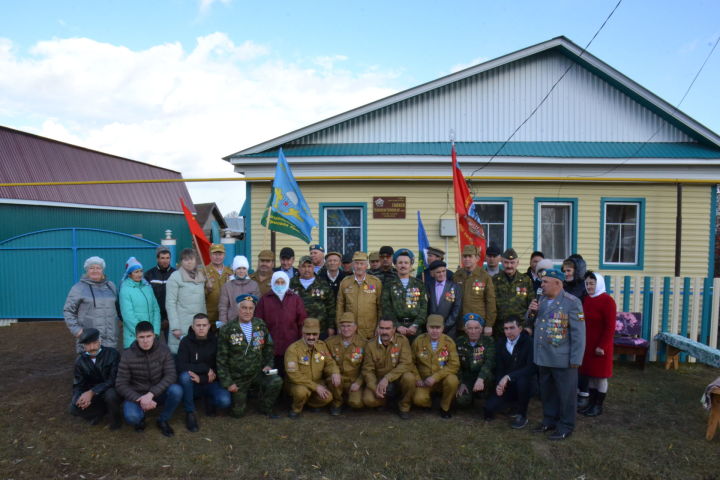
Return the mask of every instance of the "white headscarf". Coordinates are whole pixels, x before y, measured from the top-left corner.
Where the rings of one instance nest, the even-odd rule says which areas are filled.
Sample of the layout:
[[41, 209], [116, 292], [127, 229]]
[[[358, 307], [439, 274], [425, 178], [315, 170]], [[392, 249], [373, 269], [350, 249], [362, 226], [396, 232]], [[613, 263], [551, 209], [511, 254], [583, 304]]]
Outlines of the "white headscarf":
[[[282, 302], [286, 293], [289, 288], [289, 279], [288, 275], [284, 272], [280, 270], [273, 273], [271, 280], [271, 287], [274, 293], [277, 295], [281, 302]], [[280, 278], [285, 279], [285, 283], [282, 287], [281, 291], [276, 290], [276, 281]]]
[[604, 293], [606, 293], [606, 287], [604, 279], [602, 275], [598, 273], [594, 272], [593, 271], [593, 276], [594, 274], [596, 280], [596, 284], [595, 293], [590, 297], [594, 298]]

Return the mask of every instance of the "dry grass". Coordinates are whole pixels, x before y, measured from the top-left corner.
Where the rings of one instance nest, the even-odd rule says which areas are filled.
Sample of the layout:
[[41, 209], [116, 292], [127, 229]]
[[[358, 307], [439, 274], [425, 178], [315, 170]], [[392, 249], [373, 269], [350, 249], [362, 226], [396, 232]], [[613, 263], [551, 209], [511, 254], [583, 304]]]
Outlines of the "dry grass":
[[[308, 413], [296, 422], [285, 417], [272, 421], [254, 413], [239, 421], [223, 416], [208, 419], [200, 415], [201, 431], [192, 435], [184, 429], [181, 407], [172, 422], [177, 434], [171, 439], [163, 438], [151, 422], [143, 435], [125, 426], [118, 432], [109, 432], [106, 425], [92, 427], [66, 413], [71, 388], [72, 344], [63, 323], [22, 323], [0, 329], [0, 386], [5, 404], [0, 417], [0, 477], [5, 478], [257, 478], [306, 479], [425, 478], [577, 478], [590, 479], [653, 478], [703, 479], [720, 478], [720, 440], [709, 443], [704, 440], [706, 414], [698, 402], [704, 386], [719, 374], [716, 370], [696, 365], [682, 365], [680, 372], [667, 372], [653, 365], [644, 372], [628, 366], [617, 366], [603, 417], [592, 419], [581, 418], [572, 439], [555, 444], [526, 430], [512, 431], [502, 417], [486, 424], [474, 412], [460, 412], [447, 422], [431, 412], [414, 411], [411, 421], [402, 421], [390, 413], [359, 412], [332, 419], [329, 415]], [[531, 402], [530, 417], [533, 424], [540, 418], [539, 402]]]

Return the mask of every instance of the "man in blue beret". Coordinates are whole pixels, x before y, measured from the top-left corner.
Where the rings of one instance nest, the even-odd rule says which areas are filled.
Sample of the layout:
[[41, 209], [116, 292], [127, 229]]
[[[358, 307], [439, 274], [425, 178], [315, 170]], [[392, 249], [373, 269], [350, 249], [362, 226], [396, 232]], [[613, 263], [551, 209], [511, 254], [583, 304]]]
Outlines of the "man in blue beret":
[[582, 362], [585, 346], [585, 328], [582, 304], [578, 298], [564, 291], [563, 284], [564, 274], [556, 269], [548, 269], [542, 279], [542, 295], [531, 303], [527, 313], [537, 315], [534, 327], [534, 362], [538, 367], [541, 399], [543, 407], [543, 420], [533, 431], [537, 433], [554, 432], [548, 437], [552, 440], [564, 440], [572, 434], [575, 425], [576, 403], [576, 392], [578, 376], [578, 368]]
[[383, 319], [393, 320], [397, 325], [397, 332], [411, 340], [423, 330], [427, 316], [427, 298], [423, 282], [411, 275], [414, 262], [414, 255], [412, 251], [402, 248], [393, 253], [393, 261], [397, 270], [397, 277], [389, 279], [383, 286], [381, 299]]
[[312, 262], [314, 272], [316, 275], [325, 264], [325, 251], [323, 247], [319, 244], [315, 244], [309, 246], [309, 252]]

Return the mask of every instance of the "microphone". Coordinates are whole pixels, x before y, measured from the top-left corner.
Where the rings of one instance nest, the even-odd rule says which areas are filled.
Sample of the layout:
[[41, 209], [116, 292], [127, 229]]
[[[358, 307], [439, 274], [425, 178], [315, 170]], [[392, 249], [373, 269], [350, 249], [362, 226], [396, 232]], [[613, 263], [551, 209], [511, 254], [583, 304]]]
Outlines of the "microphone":
[[[542, 294], [543, 292], [542, 287], [539, 287], [536, 292], [536, 300], [538, 304], [538, 308], [539, 308], [541, 301]], [[531, 311], [528, 315], [528, 319], [530, 320], [534, 320], [537, 316], [537, 311]]]

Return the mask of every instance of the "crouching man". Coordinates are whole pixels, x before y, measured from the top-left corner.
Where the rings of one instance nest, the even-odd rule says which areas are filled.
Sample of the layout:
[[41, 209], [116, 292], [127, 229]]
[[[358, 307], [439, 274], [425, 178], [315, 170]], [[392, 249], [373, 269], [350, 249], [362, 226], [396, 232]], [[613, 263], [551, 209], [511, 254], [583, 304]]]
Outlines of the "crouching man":
[[342, 383], [338, 387], [330, 386], [333, 398], [330, 415], [340, 415], [343, 402], [343, 398], [347, 397], [347, 405], [354, 409], [359, 409], [363, 407], [362, 396], [363, 381], [361, 371], [366, 340], [361, 338], [357, 333], [357, 326], [354, 314], [350, 312], [345, 312], [338, 321], [340, 334], [327, 338], [326, 343], [332, 355], [340, 370]]
[[238, 308], [238, 319], [228, 323], [220, 329], [218, 344], [217, 364], [221, 385], [232, 394], [233, 407], [230, 412], [231, 416], [239, 418], [245, 415], [248, 393], [252, 388], [258, 390], [258, 407], [260, 412], [273, 419], [278, 417], [273, 411], [273, 407], [282, 388], [282, 380], [274, 369], [274, 346], [272, 338], [264, 321], [254, 316], [257, 298], [247, 293], [236, 297]]
[[416, 378], [414, 370], [412, 351], [408, 340], [405, 336], [396, 333], [396, 324], [391, 320], [382, 319], [378, 325], [378, 336], [368, 341], [366, 345], [362, 371], [366, 386], [363, 393], [363, 402], [366, 407], [373, 408], [385, 406], [388, 399], [397, 399], [400, 418], [405, 420], [410, 418], [409, 414], [416, 387]]
[[92, 328], [85, 328], [78, 340], [84, 351], [80, 354], [75, 363], [72, 401], [70, 405], [70, 413], [88, 420], [93, 425], [97, 425], [107, 413], [110, 413], [111, 420], [110, 429], [115, 431], [121, 427], [121, 399], [115, 389], [115, 384], [120, 356], [114, 348], [101, 346], [98, 329]]
[[156, 338], [152, 323], [143, 320], [135, 326], [136, 340], [123, 353], [119, 364], [116, 385], [117, 392], [124, 397], [123, 412], [126, 421], [139, 432], [145, 430], [145, 414], [163, 404], [165, 404], [156, 422], [158, 427], [164, 436], [171, 437], [175, 434], [168, 422], [182, 399], [183, 393], [182, 387], [176, 383], [177, 377], [175, 365], [169, 348]]
[[292, 401], [289, 417], [294, 419], [298, 418], [305, 404], [313, 408], [321, 408], [333, 401], [333, 396], [326, 383], [327, 378], [334, 388], [342, 386], [341, 377], [339, 369], [325, 343], [319, 339], [320, 333], [320, 323], [318, 319], [310, 317], [305, 319], [302, 329], [302, 338], [289, 346], [285, 353], [286, 387]]
[[460, 365], [455, 342], [448, 336], [443, 334], [444, 324], [444, 318], [440, 315], [435, 314], [427, 316], [427, 333], [418, 336], [413, 343], [413, 351], [417, 375], [416, 388], [413, 398], [413, 403], [418, 406], [426, 408], [431, 408], [431, 393], [441, 393], [440, 416], [446, 419], [451, 418], [450, 409], [458, 388], [459, 381], [457, 375]]
[[181, 339], [176, 360], [179, 376], [179, 383], [183, 389], [183, 402], [186, 413], [186, 427], [191, 432], [197, 432], [199, 428], [195, 412], [195, 397], [205, 397], [206, 412], [207, 416], [214, 416], [216, 408], [228, 408], [231, 402], [230, 393], [219, 385], [217, 374], [216, 356], [217, 352], [217, 337], [211, 329], [208, 315], [200, 312], [194, 316], [192, 324], [186, 336]]

